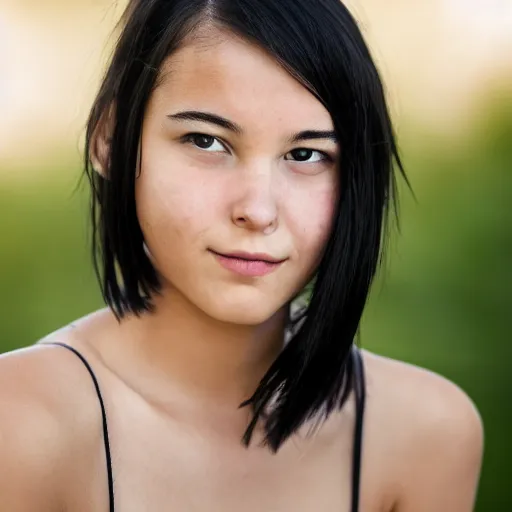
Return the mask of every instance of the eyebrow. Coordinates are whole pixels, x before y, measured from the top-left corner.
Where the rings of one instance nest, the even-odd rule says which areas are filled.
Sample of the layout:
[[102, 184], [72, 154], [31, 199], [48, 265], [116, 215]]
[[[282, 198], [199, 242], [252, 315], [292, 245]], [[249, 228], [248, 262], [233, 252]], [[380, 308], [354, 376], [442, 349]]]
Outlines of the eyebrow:
[[198, 121], [216, 125], [240, 135], [244, 132], [240, 126], [220, 116], [206, 112], [194, 111], [185, 111], [174, 114], [167, 115], [168, 118], [180, 121]]
[[327, 139], [332, 141], [338, 144], [338, 138], [335, 131], [330, 130], [324, 131], [310, 130], [306, 130], [296, 134], [290, 138], [290, 142], [293, 143], [304, 141], [313, 140]]
[[[170, 114], [166, 117], [179, 121], [197, 121], [212, 124], [228, 130], [239, 135], [243, 134], [243, 130], [241, 126], [221, 116], [207, 112], [195, 111], [185, 111], [172, 114]], [[323, 131], [319, 130], [305, 130], [293, 135], [289, 140], [290, 143], [295, 143], [303, 141], [327, 139], [336, 143], [338, 142], [338, 138], [334, 130], [327, 130]]]

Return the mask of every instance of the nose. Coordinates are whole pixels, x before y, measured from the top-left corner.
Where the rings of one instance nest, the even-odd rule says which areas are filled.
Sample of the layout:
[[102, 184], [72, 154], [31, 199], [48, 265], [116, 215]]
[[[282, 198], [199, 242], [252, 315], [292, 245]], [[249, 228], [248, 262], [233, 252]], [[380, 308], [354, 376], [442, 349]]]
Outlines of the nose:
[[235, 185], [238, 192], [232, 206], [232, 222], [238, 227], [248, 230], [260, 232], [266, 235], [271, 234], [278, 228], [278, 210], [276, 196], [276, 188], [272, 171], [267, 164], [267, 168], [260, 167], [256, 169], [246, 169], [240, 172], [240, 178]]

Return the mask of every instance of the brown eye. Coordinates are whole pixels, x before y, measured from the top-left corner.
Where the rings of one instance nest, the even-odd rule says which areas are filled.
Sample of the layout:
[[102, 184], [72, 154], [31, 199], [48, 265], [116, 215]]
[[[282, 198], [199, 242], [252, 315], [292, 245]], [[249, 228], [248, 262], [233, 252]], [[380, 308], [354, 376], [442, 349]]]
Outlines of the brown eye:
[[208, 149], [214, 144], [215, 140], [215, 138], [209, 135], [195, 134], [192, 139], [192, 140], [196, 146], [202, 149]]
[[204, 151], [211, 152], [226, 152], [226, 147], [215, 137], [210, 135], [199, 133], [191, 133], [186, 135], [181, 139], [183, 143], [192, 145]]
[[306, 161], [310, 159], [312, 155], [313, 151], [312, 150], [304, 149], [298, 149], [293, 151], [292, 150], [291, 154], [294, 159], [298, 161]]
[[293, 160], [298, 162], [309, 163], [315, 163], [326, 160], [328, 159], [327, 155], [319, 151], [311, 149], [305, 148], [298, 148], [288, 153], [285, 158], [288, 160]]

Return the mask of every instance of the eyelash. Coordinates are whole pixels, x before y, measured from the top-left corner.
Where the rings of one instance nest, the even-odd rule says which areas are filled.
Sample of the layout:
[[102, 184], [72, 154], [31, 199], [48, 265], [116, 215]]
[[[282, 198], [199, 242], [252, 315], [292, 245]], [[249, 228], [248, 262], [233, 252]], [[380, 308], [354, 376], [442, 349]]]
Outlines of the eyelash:
[[[196, 132], [192, 132], [183, 136], [180, 140], [183, 144], [187, 144], [192, 145], [199, 149], [205, 149], [201, 148], [194, 143], [194, 138], [199, 137], [206, 137], [211, 138], [221, 144], [227, 152], [229, 147], [228, 144], [218, 137], [204, 133]], [[305, 150], [317, 153], [322, 156], [322, 160], [328, 163], [332, 163], [335, 159], [330, 155], [322, 151], [310, 148], [304, 147], [298, 147], [286, 153], [286, 155], [296, 151]], [[300, 161], [294, 160], [296, 161], [300, 163]], [[312, 163], [318, 163], [317, 161]]]
[[199, 149], [203, 149], [198, 146], [194, 142], [195, 137], [204, 137], [211, 138], [216, 141], [220, 143], [228, 151], [228, 144], [218, 137], [203, 133], [197, 132], [193, 132], [185, 135], [180, 139], [181, 143], [192, 145]]

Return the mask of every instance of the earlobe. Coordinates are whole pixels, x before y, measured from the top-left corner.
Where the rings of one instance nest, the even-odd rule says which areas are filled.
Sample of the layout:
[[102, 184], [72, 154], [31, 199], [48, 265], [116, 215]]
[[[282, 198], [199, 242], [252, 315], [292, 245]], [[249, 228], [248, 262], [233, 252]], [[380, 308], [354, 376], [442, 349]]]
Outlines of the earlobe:
[[90, 156], [90, 160], [93, 170], [100, 175], [105, 178], [106, 178], [108, 166], [107, 163], [109, 159], [110, 147], [110, 143], [106, 141], [98, 138], [95, 142], [95, 148], [91, 149]]
[[113, 123], [113, 108], [110, 108], [106, 114], [99, 120], [92, 134], [89, 147], [89, 157], [93, 170], [106, 179], [107, 178], [110, 161], [110, 157]]

